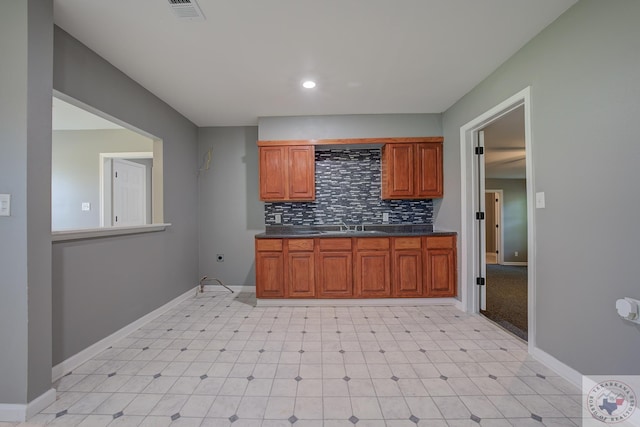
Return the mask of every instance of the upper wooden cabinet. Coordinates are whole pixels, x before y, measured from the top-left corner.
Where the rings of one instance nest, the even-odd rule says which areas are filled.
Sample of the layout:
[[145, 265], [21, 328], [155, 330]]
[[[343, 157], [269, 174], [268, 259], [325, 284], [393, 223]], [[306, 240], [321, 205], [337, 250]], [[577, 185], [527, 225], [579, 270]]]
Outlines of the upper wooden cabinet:
[[259, 153], [260, 199], [264, 201], [310, 201], [315, 200], [315, 151], [313, 146], [260, 146]]
[[384, 145], [382, 152], [382, 199], [421, 199], [438, 198], [443, 196], [442, 142], [425, 142], [423, 143], [389, 143]]

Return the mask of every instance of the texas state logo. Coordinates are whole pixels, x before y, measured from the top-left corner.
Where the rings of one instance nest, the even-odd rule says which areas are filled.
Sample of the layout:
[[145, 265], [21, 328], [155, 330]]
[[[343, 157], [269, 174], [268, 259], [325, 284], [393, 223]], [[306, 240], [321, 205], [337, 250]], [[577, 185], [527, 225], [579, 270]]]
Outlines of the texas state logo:
[[633, 390], [629, 385], [617, 380], [606, 380], [598, 383], [590, 390], [586, 397], [587, 409], [594, 418], [604, 423], [620, 423], [630, 418], [636, 409], [637, 403], [636, 396]]

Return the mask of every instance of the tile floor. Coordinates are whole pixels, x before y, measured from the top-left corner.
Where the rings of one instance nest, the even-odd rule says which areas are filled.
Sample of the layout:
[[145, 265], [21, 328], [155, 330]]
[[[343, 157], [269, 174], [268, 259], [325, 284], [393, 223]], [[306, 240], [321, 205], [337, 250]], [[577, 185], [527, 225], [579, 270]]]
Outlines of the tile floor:
[[187, 301], [114, 345], [57, 382], [57, 401], [22, 426], [80, 426], [211, 427], [216, 426], [248, 427], [406, 427], [425, 426], [442, 427], [580, 426], [580, 391], [526, 354], [526, 345], [480, 316], [466, 314], [450, 306], [412, 306], [410, 301], [401, 307], [255, 307], [255, 295], [208, 291]]

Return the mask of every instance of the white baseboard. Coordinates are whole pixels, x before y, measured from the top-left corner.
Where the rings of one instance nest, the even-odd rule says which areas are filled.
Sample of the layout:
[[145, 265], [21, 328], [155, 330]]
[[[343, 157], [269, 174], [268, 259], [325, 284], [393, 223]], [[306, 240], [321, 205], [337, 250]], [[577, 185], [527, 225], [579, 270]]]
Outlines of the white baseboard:
[[[235, 293], [246, 292], [255, 292], [255, 285], [225, 285]], [[205, 292], [209, 291], [222, 292], [229, 292], [225, 288], [217, 284], [213, 283], [207, 283], [203, 286], [205, 287]]]
[[530, 353], [533, 357], [571, 383], [579, 389], [582, 389], [582, 374], [544, 351], [537, 347], [533, 347]]
[[284, 306], [408, 306], [414, 306], [418, 305], [422, 306], [431, 305], [453, 305], [457, 308], [461, 309], [461, 302], [454, 298], [382, 298], [360, 299], [347, 299], [257, 299], [257, 307]]
[[195, 287], [165, 304], [99, 341], [67, 359], [52, 368], [52, 381], [54, 382], [81, 365], [96, 356], [103, 351], [131, 333], [173, 308], [190, 297], [195, 296]]
[[514, 266], [527, 266], [528, 264], [528, 262], [503, 262], [499, 265]]
[[23, 422], [40, 412], [56, 401], [56, 390], [52, 388], [27, 404], [0, 404], [0, 422]]

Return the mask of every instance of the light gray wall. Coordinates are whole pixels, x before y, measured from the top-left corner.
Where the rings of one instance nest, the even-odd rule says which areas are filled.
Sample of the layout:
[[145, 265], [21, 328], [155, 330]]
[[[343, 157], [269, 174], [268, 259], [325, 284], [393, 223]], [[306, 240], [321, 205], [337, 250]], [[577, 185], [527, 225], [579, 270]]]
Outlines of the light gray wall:
[[52, 31], [52, 2], [33, 0], [29, 1], [0, 3], [0, 54], [2, 58], [0, 86], [0, 193], [11, 193], [11, 217], [0, 217], [0, 287], [2, 294], [0, 301], [0, 341], [2, 345], [0, 368], [0, 404], [25, 404], [51, 388], [51, 249], [49, 228], [50, 224], [50, 159], [51, 105], [44, 94], [51, 95]]
[[53, 88], [67, 95], [162, 139], [164, 160], [164, 219], [173, 225], [163, 232], [57, 243], [53, 244], [53, 363], [57, 364], [197, 285], [198, 268], [197, 127], [174, 110], [61, 29], [55, 27]]
[[[100, 180], [99, 171], [100, 153], [133, 152], [153, 152], [153, 140], [125, 129], [101, 130], [62, 130], [52, 131], [52, 230], [76, 228], [91, 228], [100, 227]], [[149, 186], [147, 190], [148, 206], [151, 207], [151, 170], [147, 169], [147, 182]], [[82, 202], [91, 202], [91, 211], [81, 211]], [[152, 161], [140, 162], [147, 166]]]
[[[546, 192], [546, 208], [536, 210], [536, 344], [544, 351], [582, 373], [597, 374], [637, 374], [640, 349], [640, 326], [621, 320], [615, 312], [615, 300], [625, 296], [640, 298], [637, 267], [637, 244], [640, 239], [637, 214], [640, 209], [640, 199], [635, 180], [640, 154], [636, 126], [640, 112], [640, 88], [637, 71], [640, 67], [640, 2], [633, 0], [606, 2], [595, 0], [581, 0], [501, 66], [488, 78], [444, 113], [445, 161], [445, 187], [450, 192], [460, 187], [460, 127], [524, 88], [531, 85], [534, 189]], [[444, 197], [436, 222], [437, 226], [461, 230], [460, 197]]]
[[[527, 236], [527, 211], [526, 188], [526, 180], [520, 179], [487, 179], [485, 182], [486, 189], [497, 190], [503, 190], [503, 218], [502, 229], [504, 238], [502, 250], [505, 262], [527, 262], [528, 253]], [[516, 250], [519, 254], [516, 258], [515, 254]]]
[[400, 137], [442, 136], [441, 114], [381, 114], [379, 115], [347, 115], [272, 117], [259, 117], [258, 122], [258, 135], [260, 140], [328, 139], [347, 138]]
[[[200, 276], [215, 277], [230, 285], [255, 285], [254, 235], [264, 231], [264, 205], [259, 199], [257, 127], [211, 127], [199, 129], [199, 156], [202, 163], [208, 150], [212, 148], [212, 159], [209, 170], [200, 171], [198, 184], [199, 194], [199, 227], [200, 231], [199, 248]], [[224, 263], [216, 262], [216, 254], [224, 254]]]

